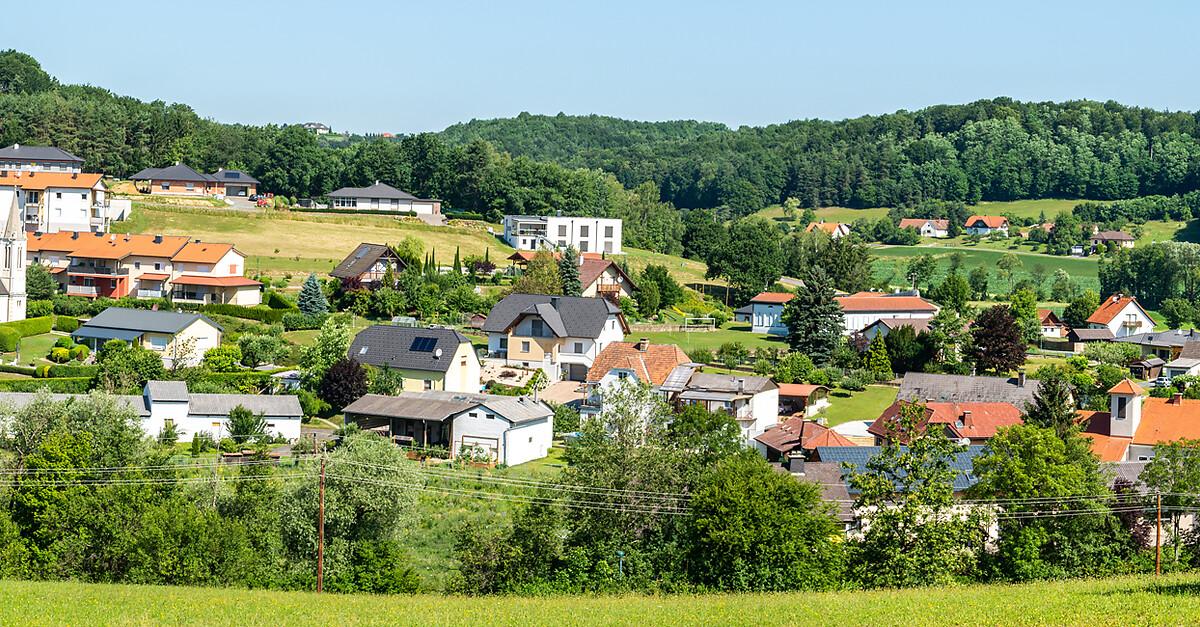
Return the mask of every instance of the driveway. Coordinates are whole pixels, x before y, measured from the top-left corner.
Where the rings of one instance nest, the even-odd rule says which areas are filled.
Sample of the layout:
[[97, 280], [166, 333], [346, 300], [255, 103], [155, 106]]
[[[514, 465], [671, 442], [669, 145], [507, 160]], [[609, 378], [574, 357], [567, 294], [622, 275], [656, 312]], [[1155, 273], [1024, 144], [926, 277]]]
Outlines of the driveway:
[[558, 404], [566, 404], [578, 401], [582, 401], [586, 396], [585, 389], [583, 383], [574, 381], [561, 381], [552, 384], [545, 389], [539, 392], [539, 400], [549, 401]]

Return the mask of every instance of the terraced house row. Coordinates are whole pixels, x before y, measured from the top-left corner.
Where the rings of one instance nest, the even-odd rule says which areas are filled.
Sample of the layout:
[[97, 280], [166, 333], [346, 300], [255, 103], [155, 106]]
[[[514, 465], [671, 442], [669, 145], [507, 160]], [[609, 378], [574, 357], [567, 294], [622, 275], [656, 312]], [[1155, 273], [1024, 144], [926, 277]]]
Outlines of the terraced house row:
[[202, 242], [181, 236], [68, 231], [28, 233], [27, 263], [41, 263], [49, 267], [65, 293], [93, 298], [100, 297], [171, 298], [177, 302], [230, 304], [253, 306], [261, 303], [260, 282], [244, 277], [245, 256], [230, 244]]

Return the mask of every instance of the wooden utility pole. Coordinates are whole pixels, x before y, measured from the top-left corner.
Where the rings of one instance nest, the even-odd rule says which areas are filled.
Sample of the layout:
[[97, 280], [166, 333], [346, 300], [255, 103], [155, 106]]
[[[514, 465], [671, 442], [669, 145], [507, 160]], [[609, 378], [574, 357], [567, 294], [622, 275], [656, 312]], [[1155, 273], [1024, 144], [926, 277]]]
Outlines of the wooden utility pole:
[[319, 491], [318, 532], [317, 577], [316, 590], [320, 594], [323, 590], [323, 559], [324, 537], [324, 505], [325, 483], [325, 471], [326, 459], [323, 454], [321, 461]]
[[1162, 519], [1161, 493], [1157, 493], [1157, 516], [1156, 539], [1156, 576], [1161, 575], [1161, 541]]

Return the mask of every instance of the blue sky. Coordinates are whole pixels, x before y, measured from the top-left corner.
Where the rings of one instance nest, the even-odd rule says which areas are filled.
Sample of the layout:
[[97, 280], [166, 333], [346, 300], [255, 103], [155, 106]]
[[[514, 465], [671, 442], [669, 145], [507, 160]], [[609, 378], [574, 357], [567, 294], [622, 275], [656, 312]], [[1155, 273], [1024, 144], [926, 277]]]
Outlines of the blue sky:
[[1127, 104], [1172, 110], [1200, 108], [1193, 32], [1200, 9], [1184, 3], [1040, 2], [693, 2], [390, 2], [383, 0], [268, 2], [208, 2], [53, 2], [18, 2], [5, 9], [8, 24], [0, 44], [34, 55], [48, 72], [66, 83], [91, 83], [137, 99], [189, 103], [200, 115], [224, 122], [258, 124], [322, 121], [341, 131], [406, 133], [439, 130], [455, 122], [532, 113], [600, 114], [640, 120], [693, 119], [722, 122], [734, 127], [809, 118], [838, 119], [1004, 95], [1023, 100], [1112, 99]]

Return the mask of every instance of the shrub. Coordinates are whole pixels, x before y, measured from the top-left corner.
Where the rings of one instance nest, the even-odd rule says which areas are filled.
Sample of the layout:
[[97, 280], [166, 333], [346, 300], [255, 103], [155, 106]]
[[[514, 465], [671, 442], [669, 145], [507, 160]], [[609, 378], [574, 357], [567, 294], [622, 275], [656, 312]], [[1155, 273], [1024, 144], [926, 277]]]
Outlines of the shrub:
[[238, 451], [238, 445], [233, 439], [229, 438], [222, 438], [219, 445], [220, 452], [225, 453], [232, 453]]
[[218, 373], [236, 372], [242, 369], [239, 364], [241, 360], [241, 351], [239, 347], [235, 345], [225, 345], [212, 348], [205, 352], [203, 356], [203, 364], [212, 371]]
[[48, 333], [52, 330], [54, 322], [53, 316], [44, 316], [37, 318], [31, 318], [24, 320], [0, 324], [0, 327], [15, 329], [19, 333], [21, 337], [26, 337]]
[[0, 326], [0, 351], [7, 352], [15, 352], [19, 350], [21, 335], [19, 331], [11, 327]]
[[[80, 378], [62, 378], [18, 379], [0, 380], [0, 391], [9, 392], [37, 392], [42, 389], [46, 389], [52, 393], [61, 394], [85, 394], [90, 387], [92, 380], [89, 376]], [[48, 365], [42, 367], [49, 369]]]
[[[78, 365], [56, 365], [54, 366], [44, 366], [46, 369], [44, 376], [55, 378], [70, 378], [93, 377], [99, 372], [99, 366], [93, 365], [86, 366]], [[74, 348], [78, 349], [83, 349], [81, 353], [86, 357], [88, 353], [88, 348], [82, 345]]]
[[824, 370], [813, 370], [807, 375], [805, 379], [809, 384], [818, 385], [829, 386], [831, 382], [828, 373]]
[[754, 371], [756, 375], [765, 376], [770, 374], [774, 371], [774, 367], [771, 361], [767, 359], [760, 358], [755, 361], [754, 367]]
[[283, 314], [281, 322], [286, 331], [305, 330], [319, 329], [324, 321], [324, 316], [311, 316], [294, 310]]
[[565, 404], [560, 405], [555, 408], [553, 423], [553, 429], [555, 433], [566, 433], [578, 431], [580, 427], [580, 416], [577, 410]]
[[71, 360], [69, 349], [60, 346], [56, 346], [50, 351], [49, 358], [52, 361], [56, 363], [64, 363]]
[[5, 372], [30, 376], [37, 376], [37, 368], [32, 367], [16, 366], [12, 365], [0, 364], [0, 372]]
[[78, 329], [80, 325], [77, 319], [72, 317], [63, 315], [57, 318], [54, 325], [54, 329], [61, 332], [72, 333]]
[[81, 361], [87, 359], [89, 352], [88, 347], [83, 345], [77, 345], [68, 350], [71, 359]]
[[60, 347], [68, 349], [73, 348], [74, 344], [73, 340], [69, 337], [60, 337], [55, 344], [56, 347]]
[[284, 296], [272, 290], [267, 290], [264, 295], [264, 304], [265, 304], [272, 309], [296, 309], [296, 306]]
[[54, 312], [54, 305], [52, 300], [34, 300], [27, 303], [27, 311], [26, 313], [28, 317], [40, 317], [52, 315]]
[[693, 362], [705, 365], [711, 364], [713, 360], [713, 352], [710, 350], [702, 348], [696, 348], [687, 351], [687, 355]]

